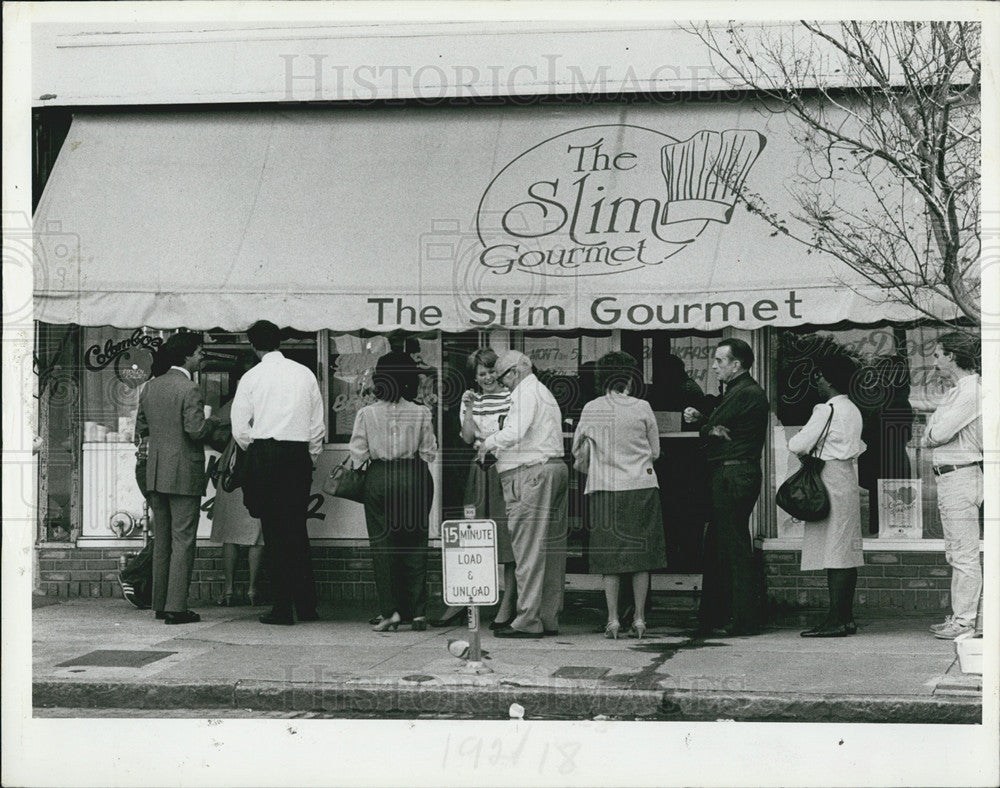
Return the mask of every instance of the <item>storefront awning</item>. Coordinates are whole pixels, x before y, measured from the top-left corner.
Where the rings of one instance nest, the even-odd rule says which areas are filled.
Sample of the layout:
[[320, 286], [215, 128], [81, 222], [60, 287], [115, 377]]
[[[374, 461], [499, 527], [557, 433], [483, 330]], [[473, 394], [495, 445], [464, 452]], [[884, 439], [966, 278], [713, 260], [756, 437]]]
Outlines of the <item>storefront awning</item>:
[[884, 302], [846, 267], [779, 234], [736, 202], [735, 191], [744, 183], [779, 209], [792, 207], [785, 187], [795, 175], [796, 150], [783, 121], [761, 116], [746, 102], [590, 106], [301, 108], [242, 111], [82, 114], [75, 118], [36, 213], [36, 320], [93, 325], [243, 329], [261, 317], [303, 330], [523, 328], [715, 329], [911, 319], [913, 312]]

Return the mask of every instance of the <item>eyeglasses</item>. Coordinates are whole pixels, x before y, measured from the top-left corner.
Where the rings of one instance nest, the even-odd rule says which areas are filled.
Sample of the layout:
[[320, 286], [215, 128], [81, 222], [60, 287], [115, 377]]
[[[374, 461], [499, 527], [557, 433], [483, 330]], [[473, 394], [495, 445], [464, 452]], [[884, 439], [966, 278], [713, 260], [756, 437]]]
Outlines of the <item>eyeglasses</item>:
[[511, 367], [506, 370], [500, 374], [496, 375], [496, 380], [503, 383], [504, 378], [509, 374], [515, 370], [515, 367]]

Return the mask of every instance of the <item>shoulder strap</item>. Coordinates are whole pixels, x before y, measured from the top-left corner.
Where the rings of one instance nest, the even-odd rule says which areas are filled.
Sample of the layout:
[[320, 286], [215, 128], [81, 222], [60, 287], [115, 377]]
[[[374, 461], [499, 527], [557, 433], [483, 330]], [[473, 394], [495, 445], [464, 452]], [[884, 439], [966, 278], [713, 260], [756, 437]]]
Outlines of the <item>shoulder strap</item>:
[[830, 404], [831, 411], [823, 430], [821, 434], [813, 448], [810, 452], [811, 457], [812, 456], [818, 457], [821, 453], [824, 446], [830, 430], [834, 409], [832, 404]]

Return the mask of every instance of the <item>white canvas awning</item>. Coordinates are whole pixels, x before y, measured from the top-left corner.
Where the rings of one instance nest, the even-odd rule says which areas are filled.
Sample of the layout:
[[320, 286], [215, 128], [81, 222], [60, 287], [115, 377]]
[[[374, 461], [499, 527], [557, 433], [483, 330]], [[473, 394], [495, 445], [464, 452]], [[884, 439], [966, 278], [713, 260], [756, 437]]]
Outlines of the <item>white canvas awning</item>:
[[745, 328], [913, 318], [911, 311], [884, 303], [846, 267], [781, 235], [736, 203], [734, 190], [744, 183], [779, 208], [792, 206], [785, 185], [794, 177], [797, 152], [783, 121], [760, 116], [748, 102], [573, 106], [310, 108], [81, 114], [74, 121], [36, 213], [36, 320], [94, 325], [243, 329], [260, 317], [303, 330], [529, 328], [714, 329], [727, 325]]

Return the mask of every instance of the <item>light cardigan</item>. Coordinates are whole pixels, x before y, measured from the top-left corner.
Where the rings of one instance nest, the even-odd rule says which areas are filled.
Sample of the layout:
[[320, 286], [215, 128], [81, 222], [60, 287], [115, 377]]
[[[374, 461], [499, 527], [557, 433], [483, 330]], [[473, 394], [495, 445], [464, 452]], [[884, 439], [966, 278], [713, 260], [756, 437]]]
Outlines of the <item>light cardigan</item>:
[[816, 405], [808, 422], [796, 435], [789, 439], [788, 447], [790, 452], [799, 455], [808, 454], [816, 444], [824, 429], [833, 407], [833, 414], [830, 429], [819, 456], [823, 460], [854, 460], [866, 450], [866, 444], [861, 440], [862, 424], [862, 416], [859, 410], [846, 395], [836, 395], [824, 404]]
[[589, 450], [589, 465], [585, 492], [635, 490], [659, 486], [652, 462], [659, 457], [660, 449], [658, 427], [650, 405], [646, 401], [622, 394], [614, 393], [593, 400], [584, 407], [573, 440], [573, 454], [578, 460]]

